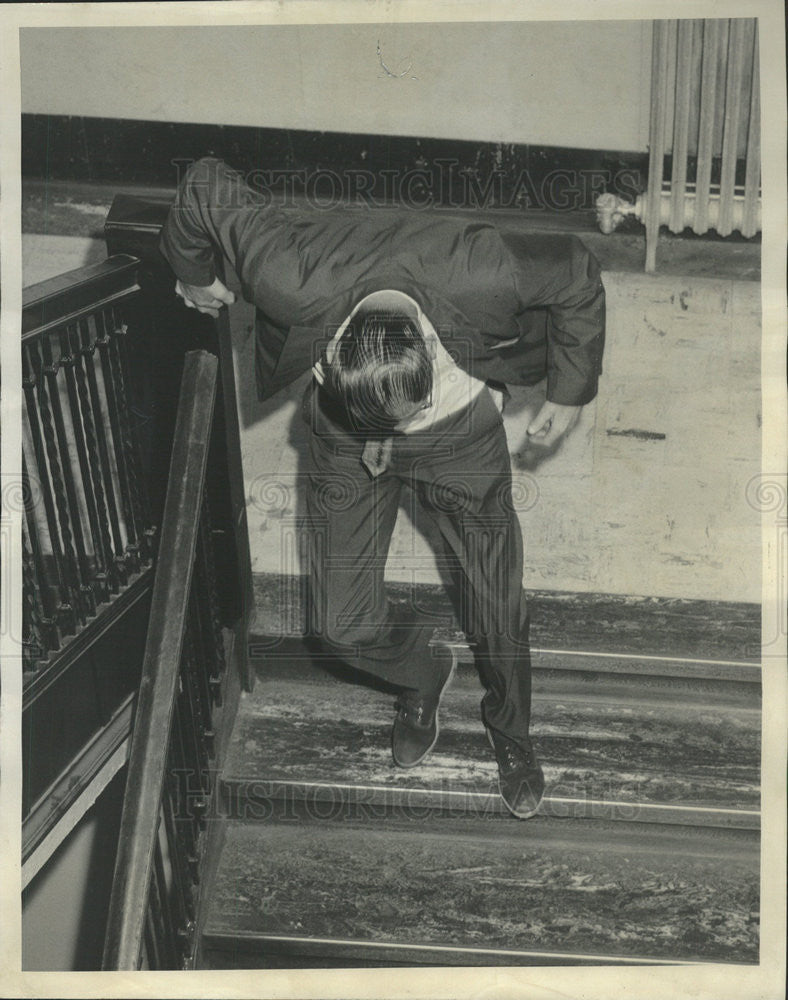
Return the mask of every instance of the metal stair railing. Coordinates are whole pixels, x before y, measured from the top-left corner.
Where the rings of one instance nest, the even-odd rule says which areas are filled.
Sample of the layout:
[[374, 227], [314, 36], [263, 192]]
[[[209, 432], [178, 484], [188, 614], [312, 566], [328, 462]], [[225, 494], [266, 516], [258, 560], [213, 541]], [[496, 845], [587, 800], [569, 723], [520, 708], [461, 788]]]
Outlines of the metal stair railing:
[[212, 792], [210, 762], [212, 747], [211, 713], [217, 658], [223, 658], [221, 632], [212, 603], [215, 593], [204, 485], [216, 394], [218, 359], [203, 350], [186, 354], [183, 372], [140, 687], [138, 695], [104, 949], [103, 968], [118, 970], [189, 968], [193, 961], [200, 861], [204, 847], [205, 813]]

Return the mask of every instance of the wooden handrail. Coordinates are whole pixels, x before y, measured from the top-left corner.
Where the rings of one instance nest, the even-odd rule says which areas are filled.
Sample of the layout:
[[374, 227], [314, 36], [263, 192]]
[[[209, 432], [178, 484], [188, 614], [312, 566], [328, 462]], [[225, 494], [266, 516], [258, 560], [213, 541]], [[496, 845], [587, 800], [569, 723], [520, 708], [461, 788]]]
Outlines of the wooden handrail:
[[181, 387], [142, 674], [137, 705], [105, 943], [103, 969], [136, 970], [139, 963], [167, 761], [167, 757], [191, 587], [217, 381], [217, 358], [205, 351], [186, 353]]
[[76, 320], [87, 313], [93, 313], [104, 306], [127, 297], [139, 291], [138, 277], [139, 260], [127, 254], [117, 254], [112, 258], [58, 275], [23, 289], [22, 343], [41, 335], [46, 330]]

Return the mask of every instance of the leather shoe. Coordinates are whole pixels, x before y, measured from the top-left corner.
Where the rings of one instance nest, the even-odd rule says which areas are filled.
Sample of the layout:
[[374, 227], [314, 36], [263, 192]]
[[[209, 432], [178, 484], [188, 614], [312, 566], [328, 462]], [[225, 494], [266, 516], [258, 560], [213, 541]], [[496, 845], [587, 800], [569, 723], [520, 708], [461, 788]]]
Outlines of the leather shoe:
[[431, 657], [436, 670], [434, 683], [426, 690], [407, 690], [398, 697], [396, 715], [392, 732], [392, 753], [395, 764], [404, 768], [414, 767], [421, 762], [434, 747], [439, 733], [438, 710], [443, 695], [453, 677], [456, 666], [456, 655], [452, 649], [440, 646], [437, 657]]
[[522, 741], [512, 740], [488, 728], [487, 732], [488, 738], [495, 752], [499, 774], [499, 790], [505, 804], [511, 813], [518, 818], [526, 819], [535, 815], [542, 801], [545, 785], [544, 773], [535, 755], [532, 743], [528, 738]]

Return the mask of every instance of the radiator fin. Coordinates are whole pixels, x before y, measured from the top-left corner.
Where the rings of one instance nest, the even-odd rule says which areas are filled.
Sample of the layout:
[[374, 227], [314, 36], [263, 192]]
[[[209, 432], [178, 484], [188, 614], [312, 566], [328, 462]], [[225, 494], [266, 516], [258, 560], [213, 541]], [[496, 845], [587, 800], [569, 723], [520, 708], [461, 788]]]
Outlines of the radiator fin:
[[[748, 238], [760, 231], [760, 113], [757, 18], [655, 20], [653, 42], [649, 182], [644, 212], [647, 235], [647, 270], [654, 270], [659, 226], [666, 223], [674, 233], [690, 226], [697, 235], [713, 229], [725, 237], [737, 229]], [[666, 172], [666, 157], [670, 157], [670, 166]]]

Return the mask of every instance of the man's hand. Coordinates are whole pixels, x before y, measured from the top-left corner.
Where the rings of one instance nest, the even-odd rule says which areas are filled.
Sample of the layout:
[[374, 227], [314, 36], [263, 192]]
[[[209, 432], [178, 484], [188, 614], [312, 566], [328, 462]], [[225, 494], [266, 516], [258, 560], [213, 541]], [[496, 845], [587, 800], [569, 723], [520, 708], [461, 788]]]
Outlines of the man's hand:
[[217, 278], [210, 286], [198, 286], [186, 284], [178, 280], [175, 287], [176, 294], [182, 298], [187, 307], [196, 309], [200, 312], [210, 315], [215, 318], [219, 316], [219, 310], [225, 305], [232, 305], [235, 301], [235, 295]]
[[581, 406], [562, 405], [546, 400], [527, 428], [528, 442], [542, 449], [549, 449], [574, 427], [580, 417]]

